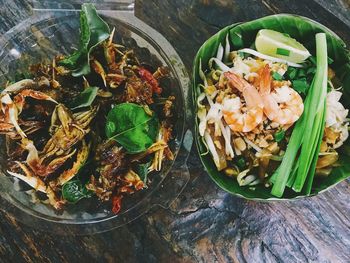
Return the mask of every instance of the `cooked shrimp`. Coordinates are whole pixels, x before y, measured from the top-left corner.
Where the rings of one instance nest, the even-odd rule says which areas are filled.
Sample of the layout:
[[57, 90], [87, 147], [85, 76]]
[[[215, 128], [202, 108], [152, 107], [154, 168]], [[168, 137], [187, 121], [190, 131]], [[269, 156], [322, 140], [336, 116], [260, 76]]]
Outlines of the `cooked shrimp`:
[[272, 80], [269, 66], [267, 64], [260, 72], [260, 82], [259, 91], [261, 96], [264, 103], [264, 112], [267, 117], [272, 121], [276, 122], [282, 125], [292, 124], [298, 120], [302, 114], [304, 109], [303, 101], [300, 95], [293, 89], [287, 86], [286, 85], [275, 89], [271, 92], [271, 84]]
[[227, 72], [223, 74], [228, 80], [228, 84], [232, 87], [238, 89], [242, 94], [246, 104], [246, 107], [242, 107], [241, 101], [238, 97], [233, 99], [228, 99], [224, 100], [223, 115], [226, 122], [229, 126], [232, 131], [243, 132], [247, 132], [251, 131], [255, 128], [262, 122], [263, 118], [263, 102], [261, 97], [255, 87], [250, 84], [245, 80], [234, 73], [231, 72]]

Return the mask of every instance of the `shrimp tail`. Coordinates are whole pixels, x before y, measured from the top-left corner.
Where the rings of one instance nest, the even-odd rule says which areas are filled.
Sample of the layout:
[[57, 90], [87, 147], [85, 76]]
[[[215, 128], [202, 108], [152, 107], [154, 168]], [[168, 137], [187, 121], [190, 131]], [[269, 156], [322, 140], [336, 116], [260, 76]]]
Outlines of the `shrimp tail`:
[[271, 85], [272, 81], [271, 72], [269, 65], [265, 65], [265, 67], [261, 69], [260, 77], [259, 90], [261, 95], [267, 95], [271, 93]]

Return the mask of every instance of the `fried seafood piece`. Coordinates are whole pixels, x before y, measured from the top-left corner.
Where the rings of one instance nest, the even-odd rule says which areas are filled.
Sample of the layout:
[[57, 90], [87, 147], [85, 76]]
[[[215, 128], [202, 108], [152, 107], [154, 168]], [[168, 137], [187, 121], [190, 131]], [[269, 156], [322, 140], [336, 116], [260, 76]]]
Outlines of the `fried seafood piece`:
[[35, 175], [42, 177], [46, 177], [54, 172], [76, 153], [77, 149], [75, 146], [78, 142], [82, 141], [85, 136], [90, 130], [89, 125], [95, 116], [98, 110], [98, 106], [93, 107], [91, 110], [78, 113], [74, 115], [64, 106], [62, 104], [58, 104], [54, 112], [50, 129], [52, 135], [40, 153], [34, 144], [34, 142], [26, 138], [22, 138], [22, 146], [28, 153], [25, 166]]
[[100, 170], [100, 174], [107, 177], [110, 176], [114, 176], [118, 175], [118, 169], [124, 165], [125, 163], [124, 159], [125, 155], [125, 151], [120, 147], [118, 147], [117, 142], [114, 140], [109, 140], [107, 141], [101, 145], [99, 145], [96, 152], [95, 159], [101, 166]]
[[152, 87], [152, 92], [153, 92], [157, 94], [161, 94], [162, 93], [162, 89], [159, 84], [158, 79], [166, 75], [167, 73], [166, 69], [164, 68], [158, 68], [156, 72], [153, 74], [149, 71], [146, 69], [141, 67], [141, 68], [138, 69], [138, 74], [143, 81]]
[[[77, 173], [82, 165], [86, 162], [89, 152], [90, 148], [90, 144], [87, 144], [84, 139], [75, 157], [76, 158], [71, 167], [66, 170], [57, 177], [56, 179], [48, 181], [46, 180], [42, 180], [38, 175], [38, 170], [32, 170], [32, 167], [26, 165], [27, 162], [14, 161], [15, 164], [8, 173], [13, 176], [23, 181], [35, 189], [36, 191], [44, 193], [48, 198], [49, 202], [54, 208], [58, 210], [62, 209], [66, 201], [59, 197], [58, 191], [60, 191], [59, 187], [63, 185], [74, 177]], [[32, 142], [28, 140], [26, 143], [26, 147], [32, 151], [30, 154], [37, 154], [35, 147]], [[56, 162], [56, 169], [60, 162], [59, 163], [60, 157], [50, 163], [52, 171], [54, 171], [53, 166], [54, 168], [53, 162]], [[16, 171], [20, 170], [24, 173], [22, 174]], [[74, 155], [75, 151], [70, 156], [70, 157]]]
[[91, 143], [89, 144], [88, 145], [84, 139], [80, 148], [77, 153], [76, 158], [71, 168], [68, 169], [58, 176], [58, 178], [51, 182], [50, 181], [50, 185], [54, 190], [57, 186], [61, 186], [63, 185], [69, 181], [77, 174], [80, 169], [86, 162], [90, 153]]
[[52, 116], [50, 129], [49, 130], [52, 135], [51, 139], [48, 142], [45, 146], [43, 152], [47, 152], [46, 157], [50, 156], [54, 154], [58, 155], [68, 150], [78, 142], [82, 140], [85, 135], [90, 132], [90, 124], [95, 117], [99, 109], [99, 106], [93, 106], [90, 110], [72, 114], [71, 111], [62, 104], [56, 105], [56, 107]]
[[145, 186], [144, 182], [140, 179], [139, 175], [133, 171], [130, 167], [132, 159], [125, 159], [125, 152], [122, 148], [118, 146], [116, 141], [112, 140], [108, 140], [99, 146], [96, 152], [95, 159], [98, 164], [99, 177], [98, 178], [91, 176], [90, 182], [87, 186], [88, 189], [94, 192], [100, 200], [105, 201], [112, 199], [113, 208], [112, 210], [115, 214], [120, 210], [122, 197], [126, 194], [131, 194], [144, 188]]
[[[37, 100], [45, 100], [58, 103], [48, 95], [40, 91], [28, 88], [36, 84], [33, 80], [26, 79], [13, 84], [7, 87], [1, 92], [0, 97], [1, 104], [0, 105], [0, 127], [1, 133], [6, 134], [7, 130], [13, 138], [13, 133], [15, 129], [21, 138], [26, 138], [27, 136], [20, 126], [19, 122], [22, 122], [23, 125], [25, 123], [19, 119], [20, 115], [25, 105], [27, 96]], [[34, 128], [29, 128], [29, 132], [33, 132]], [[12, 99], [10, 95], [14, 95]]]
[[158, 95], [162, 93], [162, 88], [160, 87], [159, 80], [164, 77], [168, 75], [169, 71], [167, 67], [159, 67], [153, 74], [148, 70], [142, 67], [134, 66], [132, 70], [130, 69], [125, 70], [125, 74], [127, 75], [126, 85], [125, 100], [129, 102], [152, 104], [153, 102], [153, 94], [158, 94]]
[[175, 97], [173, 96], [169, 96], [165, 102], [164, 105], [163, 109], [163, 113], [165, 118], [169, 118], [173, 116], [173, 111], [172, 113], [173, 108], [174, 100], [175, 102]]
[[49, 202], [54, 208], [58, 210], [62, 209], [64, 204], [65, 204], [65, 200], [59, 198], [51, 187], [46, 185], [41, 179], [34, 175], [32, 171], [23, 163], [19, 162], [16, 162], [17, 164], [24, 173], [25, 175], [11, 171], [7, 171], [9, 174], [25, 182], [29, 185], [34, 189], [39, 192], [45, 193], [47, 195]]
[[146, 103], [147, 104], [152, 104], [153, 102], [153, 97], [152, 86], [146, 82], [142, 81], [134, 72], [130, 71], [127, 72], [129, 76], [126, 81], [125, 96], [125, 101], [140, 104]]
[[107, 82], [110, 88], [114, 89], [117, 88], [125, 81], [127, 77], [126, 76], [121, 74], [121, 72], [117, 72], [119, 73], [111, 73], [107, 74], [106, 79]]
[[90, 182], [87, 186], [87, 188], [94, 192], [100, 200], [107, 201], [110, 199], [115, 189], [120, 176], [122, 175], [122, 166], [125, 165], [124, 156], [125, 158], [125, 153], [120, 146], [118, 148], [117, 142], [113, 140], [109, 140], [98, 146], [95, 156], [95, 160], [97, 161], [99, 168], [98, 168], [100, 176], [96, 178], [92, 175]]
[[[3, 117], [0, 113], [0, 134], [6, 135], [10, 138], [14, 140], [19, 139], [21, 138], [13, 124], [6, 121], [5, 120], [4, 115]], [[37, 131], [45, 126], [45, 123], [44, 123], [40, 121], [30, 121], [32, 120], [27, 121], [19, 120], [18, 123], [19, 126], [24, 133], [24, 134], [29, 135], [36, 132]]]

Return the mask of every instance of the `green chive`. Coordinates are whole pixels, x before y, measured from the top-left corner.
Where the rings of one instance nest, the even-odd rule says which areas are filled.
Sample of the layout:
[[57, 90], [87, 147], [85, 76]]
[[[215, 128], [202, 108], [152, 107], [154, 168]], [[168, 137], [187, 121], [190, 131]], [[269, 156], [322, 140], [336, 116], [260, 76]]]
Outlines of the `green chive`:
[[292, 87], [297, 91], [300, 93], [302, 93], [306, 94], [306, 92], [309, 88], [310, 87], [306, 79], [307, 78], [303, 78], [301, 79], [293, 80], [292, 83]]
[[298, 73], [298, 70], [297, 69], [292, 67], [288, 67], [287, 72], [288, 77], [292, 80], [295, 79]]
[[274, 134], [275, 141], [277, 142], [281, 142], [285, 137], [285, 130], [281, 130], [277, 132]]
[[314, 75], [316, 72], [316, 67], [311, 67], [307, 70], [306, 74], [309, 75]]
[[282, 74], [281, 76], [278, 72], [273, 72], [272, 76], [274, 80], [280, 81], [283, 80]]
[[316, 65], [317, 64], [316, 59], [316, 57], [314, 56], [310, 56], [309, 59], [312, 64]]
[[238, 55], [243, 59], [245, 58], [245, 53], [240, 51], [238, 51]]
[[299, 69], [298, 72], [297, 76], [299, 77], [297, 78], [301, 78], [306, 77], [306, 73], [304, 69]]
[[246, 161], [244, 157], [239, 157], [239, 158], [236, 163], [239, 169], [241, 169], [241, 170], [245, 168], [246, 166]]
[[276, 53], [276, 54], [284, 56], [289, 56], [290, 55], [290, 51], [286, 49], [281, 48], [277, 48]]

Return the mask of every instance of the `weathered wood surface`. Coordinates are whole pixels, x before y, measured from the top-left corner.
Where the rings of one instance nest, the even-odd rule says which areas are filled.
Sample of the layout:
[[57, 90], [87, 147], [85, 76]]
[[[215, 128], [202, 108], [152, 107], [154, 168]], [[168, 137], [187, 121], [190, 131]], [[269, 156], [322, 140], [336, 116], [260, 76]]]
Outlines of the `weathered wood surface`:
[[[191, 180], [184, 192], [172, 205], [169, 209], [158, 209], [124, 227], [105, 233], [92, 236], [65, 236], [61, 237], [31, 229], [20, 224], [8, 215], [0, 212], [0, 262], [196, 262], [349, 262], [350, 254], [350, 190], [348, 182], [344, 182], [326, 193], [312, 198], [291, 202], [260, 203], [248, 201], [229, 195], [218, 189], [205, 173], [193, 149], [189, 162]], [[343, 37], [346, 42], [350, 44], [350, 0], [281, 1], [277, 0], [215, 0], [139, 0], [137, 4], [137, 15], [168, 38], [182, 57], [189, 71], [196, 51], [204, 40], [221, 27], [234, 22], [248, 20], [274, 13], [294, 13], [304, 15], [323, 23]], [[20, 21], [30, 14], [30, 7], [26, 0], [0, 0], [0, 35]]]

